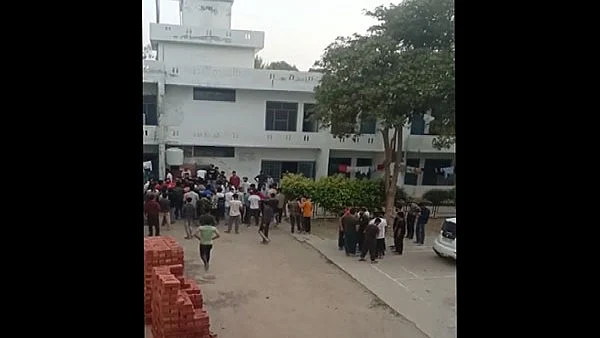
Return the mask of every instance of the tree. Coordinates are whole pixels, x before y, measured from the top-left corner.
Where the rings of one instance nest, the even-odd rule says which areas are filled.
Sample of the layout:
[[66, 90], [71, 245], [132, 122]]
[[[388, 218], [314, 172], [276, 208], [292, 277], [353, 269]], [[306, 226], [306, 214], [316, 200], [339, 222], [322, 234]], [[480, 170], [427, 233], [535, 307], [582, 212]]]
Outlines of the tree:
[[266, 64], [263, 59], [259, 56], [255, 56], [254, 63], [254, 68], [257, 69], [265, 69], [266, 65]]
[[430, 126], [432, 132], [441, 135], [434, 139], [433, 144], [438, 149], [450, 147], [455, 141], [455, 90], [454, 61], [455, 43], [454, 20], [454, 0], [406, 0], [398, 5], [381, 6], [366, 14], [378, 19], [381, 23], [370, 28], [370, 32], [386, 35], [398, 43], [399, 50], [407, 52], [428, 53], [440, 59], [440, 66], [436, 68], [429, 78], [431, 87], [435, 90], [437, 97], [433, 95], [430, 104], [430, 108], [435, 119]]
[[266, 68], [266, 69], [277, 70], [281, 70], [298, 71], [298, 69], [295, 65], [291, 65], [285, 61], [274, 61], [276, 62], [271, 62]]
[[[432, 38], [417, 40], [418, 31], [428, 32], [429, 18], [437, 18], [434, 14], [418, 20], [407, 19], [403, 11], [407, 2], [413, 13], [418, 13], [414, 8], [445, 0], [406, 0], [403, 4], [388, 8], [380, 7], [372, 14], [384, 22], [380, 25], [372, 27], [369, 35], [340, 38], [326, 48], [325, 53], [315, 66], [321, 68], [323, 76], [315, 91], [317, 117], [324, 126], [330, 127], [333, 134], [341, 138], [359, 134], [357, 121], [376, 119], [379, 123], [378, 131], [382, 134], [384, 146], [384, 181], [386, 217], [390, 223], [393, 217], [396, 186], [402, 162], [403, 127], [424, 112], [431, 111], [441, 129], [453, 127], [453, 113], [444, 112], [453, 101], [453, 84], [454, 64], [453, 51], [434, 47], [424, 48], [412, 41], [438, 41]], [[397, 27], [413, 27], [409, 32], [415, 32], [415, 37], [409, 35]]]

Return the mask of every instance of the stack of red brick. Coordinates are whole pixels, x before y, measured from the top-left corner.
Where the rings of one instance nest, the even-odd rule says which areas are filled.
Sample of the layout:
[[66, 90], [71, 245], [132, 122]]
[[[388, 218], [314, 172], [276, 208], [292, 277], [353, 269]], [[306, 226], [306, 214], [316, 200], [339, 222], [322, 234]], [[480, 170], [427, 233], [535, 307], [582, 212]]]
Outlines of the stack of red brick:
[[174, 238], [166, 236], [159, 236], [155, 237], [148, 237], [144, 238], [144, 295], [145, 320], [148, 325], [152, 322], [151, 310], [152, 290], [151, 284], [153, 273], [153, 268], [159, 266], [166, 266], [178, 264], [183, 265], [184, 258], [183, 249]]
[[173, 265], [171, 266], [162, 266], [153, 268], [152, 287], [152, 333], [154, 338], [211, 338], [215, 336], [210, 332], [209, 316], [207, 312], [202, 309], [203, 305], [202, 295], [200, 289], [193, 280], [187, 279], [183, 277], [183, 265]]

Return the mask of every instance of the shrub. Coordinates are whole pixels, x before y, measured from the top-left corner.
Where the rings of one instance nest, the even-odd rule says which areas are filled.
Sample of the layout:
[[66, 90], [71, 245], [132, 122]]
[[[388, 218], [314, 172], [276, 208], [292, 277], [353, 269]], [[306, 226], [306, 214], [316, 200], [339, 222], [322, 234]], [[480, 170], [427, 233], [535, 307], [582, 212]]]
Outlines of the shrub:
[[434, 205], [438, 205], [445, 201], [449, 199], [449, 191], [445, 190], [435, 189], [428, 191], [423, 195], [423, 199], [424, 199], [430, 202]]
[[286, 174], [282, 179], [280, 184], [283, 194], [289, 199], [295, 199], [305, 195], [313, 196], [314, 181], [313, 180], [303, 176], [302, 174]]

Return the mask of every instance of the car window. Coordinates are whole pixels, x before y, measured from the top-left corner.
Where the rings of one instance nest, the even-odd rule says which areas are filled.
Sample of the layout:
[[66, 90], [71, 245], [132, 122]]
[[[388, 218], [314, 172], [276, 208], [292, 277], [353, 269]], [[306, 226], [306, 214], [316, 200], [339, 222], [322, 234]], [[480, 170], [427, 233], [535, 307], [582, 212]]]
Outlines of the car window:
[[443, 235], [444, 237], [453, 239], [456, 238], [456, 223], [445, 221], [442, 226]]

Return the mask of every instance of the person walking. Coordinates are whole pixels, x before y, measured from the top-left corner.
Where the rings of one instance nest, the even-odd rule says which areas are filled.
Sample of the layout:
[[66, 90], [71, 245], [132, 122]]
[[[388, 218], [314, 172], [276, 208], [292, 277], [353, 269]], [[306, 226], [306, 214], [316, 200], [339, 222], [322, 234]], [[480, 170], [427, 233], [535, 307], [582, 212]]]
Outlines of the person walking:
[[302, 211], [303, 219], [303, 228], [305, 233], [310, 234], [311, 232], [311, 219], [313, 211], [313, 206], [312, 202], [308, 196], [304, 196], [299, 203], [299, 206]]
[[270, 198], [263, 200], [263, 206], [262, 221], [259, 230], [264, 236], [262, 243], [266, 245], [269, 241], [269, 228], [274, 216], [278, 201], [275, 198], [275, 194], [271, 194]]
[[225, 194], [224, 210], [225, 220], [228, 225], [229, 223], [230, 205], [230, 201], [231, 201], [235, 192], [235, 189], [232, 185]]
[[381, 221], [381, 218], [376, 218], [373, 223], [369, 223], [366, 227], [365, 231], [364, 244], [364, 251], [361, 252], [360, 261], [365, 261], [365, 257], [368, 251], [370, 256], [370, 260], [373, 264], [377, 263], [377, 238], [379, 230], [379, 225]]
[[186, 233], [185, 239], [192, 239], [192, 227], [194, 224], [196, 217], [197, 209], [193, 202], [192, 198], [188, 197], [182, 211], [183, 216], [185, 224], [184, 225]]
[[196, 230], [192, 236], [199, 240], [199, 249], [200, 257], [204, 264], [205, 271], [209, 271], [210, 258], [214, 240], [220, 237], [220, 235], [216, 227], [216, 220], [211, 215], [207, 214], [202, 214], [198, 219], [200, 226]]
[[347, 213], [342, 217], [341, 222], [344, 229], [344, 240], [346, 255], [348, 256], [352, 256], [356, 255], [356, 244], [357, 234], [358, 220], [356, 216], [357, 209], [353, 208]]
[[229, 203], [230, 205], [229, 210], [228, 229], [225, 233], [230, 233], [232, 229], [232, 225], [236, 224], [235, 225], [235, 233], [239, 235], [239, 226], [241, 222], [241, 216], [243, 207], [242, 203], [239, 199], [239, 195], [236, 193], [232, 195], [232, 199]]
[[278, 202], [277, 206], [276, 221], [278, 225], [282, 222], [282, 218], [285, 205], [285, 196], [281, 191], [281, 189], [276, 189], [276, 193], [275, 198], [276, 198]]
[[160, 236], [159, 216], [161, 208], [158, 202], [154, 199], [157, 197], [153, 194], [149, 195], [144, 207], [144, 211], [146, 215], [148, 228], [148, 236]]
[[171, 230], [170, 212], [171, 210], [171, 203], [168, 197], [168, 194], [165, 190], [161, 195], [159, 199], [160, 210], [159, 217], [159, 222], [162, 226], [166, 225], [167, 229], [167, 230]]
[[424, 244], [425, 234], [425, 226], [427, 223], [429, 219], [430, 215], [430, 211], [423, 202], [420, 205], [420, 212], [417, 217], [416, 234], [416, 239], [415, 243], [419, 245], [423, 245]]
[[399, 211], [395, 217], [393, 226], [394, 248], [396, 253], [402, 255], [403, 253], [403, 241], [405, 236], [406, 230], [406, 221], [404, 212]]

